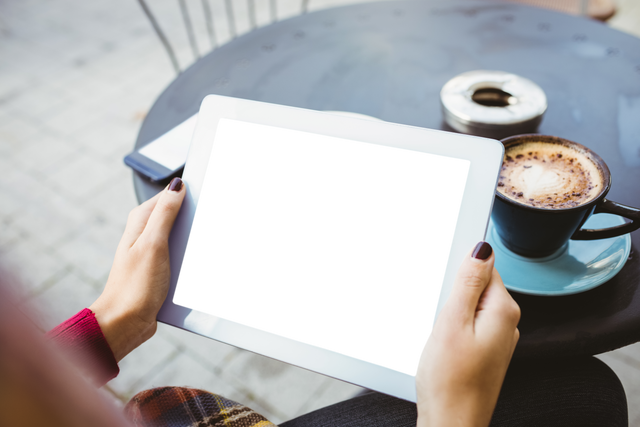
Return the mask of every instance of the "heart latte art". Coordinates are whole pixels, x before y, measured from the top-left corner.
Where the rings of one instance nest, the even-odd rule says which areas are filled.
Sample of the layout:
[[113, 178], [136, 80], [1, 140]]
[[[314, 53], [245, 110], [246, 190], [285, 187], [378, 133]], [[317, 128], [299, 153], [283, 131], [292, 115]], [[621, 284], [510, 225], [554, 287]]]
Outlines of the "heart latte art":
[[503, 163], [498, 185], [498, 191], [504, 195], [518, 202], [537, 207], [549, 209], [562, 209], [575, 207], [585, 203], [598, 196], [603, 188], [603, 178], [597, 166], [586, 155], [579, 151], [562, 145], [542, 142], [530, 142], [508, 148]]

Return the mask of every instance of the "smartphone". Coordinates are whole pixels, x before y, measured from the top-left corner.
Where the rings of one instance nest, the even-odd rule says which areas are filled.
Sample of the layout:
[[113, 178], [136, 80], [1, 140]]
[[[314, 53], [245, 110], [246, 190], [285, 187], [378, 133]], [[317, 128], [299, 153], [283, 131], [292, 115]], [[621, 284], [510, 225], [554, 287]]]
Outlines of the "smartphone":
[[125, 156], [124, 163], [153, 182], [161, 184], [176, 176], [180, 176], [183, 171], [192, 137], [197, 120], [198, 113], [191, 117], [158, 138], [141, 148]]

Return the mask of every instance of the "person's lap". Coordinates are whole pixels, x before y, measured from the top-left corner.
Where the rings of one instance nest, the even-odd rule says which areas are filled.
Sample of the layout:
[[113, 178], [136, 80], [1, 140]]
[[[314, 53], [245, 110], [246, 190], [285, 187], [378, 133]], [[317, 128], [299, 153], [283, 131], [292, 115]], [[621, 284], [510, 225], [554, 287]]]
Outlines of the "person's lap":
[[[535, 361], [513, 361], [509, 367], [491, 422], [491, 427], [558, 426], [628, 426], [626, 397], [619, 379], [607, 365], [592, 356], [578, 359]], [[129, 418], [135, 425], [159, 427], [216, 425], [235, 426], [264, 426], [273, 425], [260, 415], [243, 405], [206, 391], [179, 387], [163, 387], [141, 392], [130, 401], [125, 410]], [[417, 418], [417, 411], [414, 403], [372, 391], [284, 422], [281, 427], [415, 427]]]

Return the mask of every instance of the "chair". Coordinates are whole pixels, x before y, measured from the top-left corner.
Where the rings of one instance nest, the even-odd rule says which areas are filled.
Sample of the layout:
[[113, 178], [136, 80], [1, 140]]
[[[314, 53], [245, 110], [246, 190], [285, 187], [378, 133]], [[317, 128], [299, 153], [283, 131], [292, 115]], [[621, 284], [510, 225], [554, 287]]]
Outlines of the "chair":
[[[214, 15], [212, 11], [212, 2], [219, 2], [219, 6], [224, 8], [229, 39], [237, 37], [241, 32], [238, 27], [239, 17], [237, 11], [239, 5], [232, 0], [200, 0], [201, 18], [204, 22], [211, 50], [215, 48], [221, 44], [216, 34], [216, 29], [214, 25]], [[146, 0], [137, 0], [166, 51], [177, 74], [182, 72], [175, 49], [150, 8]], [[194, 60], [199, 59], [202, 55], [196, 32], [186, 0], [177, 0], [185, 30]], [[249, 30], [257, 29], [263, 23], [259, 23], [258, 16], [259, 9], [256, 0], [246, 0], [246, 15], [244, 20], [249, 22]], [[278, 0], [265, 0], [262, 5], [268, 4], [268, 13], [269, 19], [267, 23], [272, 23], [278, 21]], [[300, 0], [300, 13], [307, 13], [309, 0]], [[191, 2], [191, 8], [195, 8], [196, 0]]]
[[[202, 39], [202, 33], [206, 33], [211, 50], [222, 44], [219, 35], [222, 31], [214, 26], [214, 22], [221, 23], [221, 19], [225, 21], [226, 31], [228, 38], [225, 42], [238, 36], [245, 31], [253, 30], [263, 25], [272, 23], [288, 14], [278, 10], [279, 0], [188, 0], [176, 0], [179, 7], [182, 22], [188, 38], [188, 43], [194, 60], [200, 59], [201, 55], [202, 40], [198, 43], [198, 38]], [[614, 0], [503, 0], [507, 2], [513, 2], [551, 9], [571, 14], [585, 16], [601, 20], [609, 19], [616, 12]], [[175, 48], [170, 42], [164, 30], [160, 26], [156, 17], [145, 0], [137, 0], [148, 19], [166, 51], [177, 74], [182, 72]], [[281, 0], [280, 6], [291, 5], [300, 5], [295, 13], [306, 14], [309, 6], [309, 0]], [[195, 13], [197, 8], [197, 18], [204, 21], [204, 28], [196, 31], [192, 17]], [[244, 28], [239, 28], [238, 22], [245, 22]], [[343, 0], [344, 4], [352, 3], [354, 0]], [[217, 8], [217, 14], [212, 10], [213, 5]], [[258, 19], [258, 15], [262, 15], [263, 19]], [[153, 2], [155, 8], [159, 3]]]

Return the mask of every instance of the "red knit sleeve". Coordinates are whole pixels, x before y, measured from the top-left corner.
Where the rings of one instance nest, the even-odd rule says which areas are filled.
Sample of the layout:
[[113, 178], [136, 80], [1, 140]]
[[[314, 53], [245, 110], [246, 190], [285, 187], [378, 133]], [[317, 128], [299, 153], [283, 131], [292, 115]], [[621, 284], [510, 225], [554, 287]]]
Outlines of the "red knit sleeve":
[[51, 339], [66, 351], [70, 352], [80, 360], [93, 380], [98, 386], [102, 386], [118, 375], [119, 369], [114, 355], [92, 311], [86, 308], [57, 326], [47, 333], [47, 337]]

